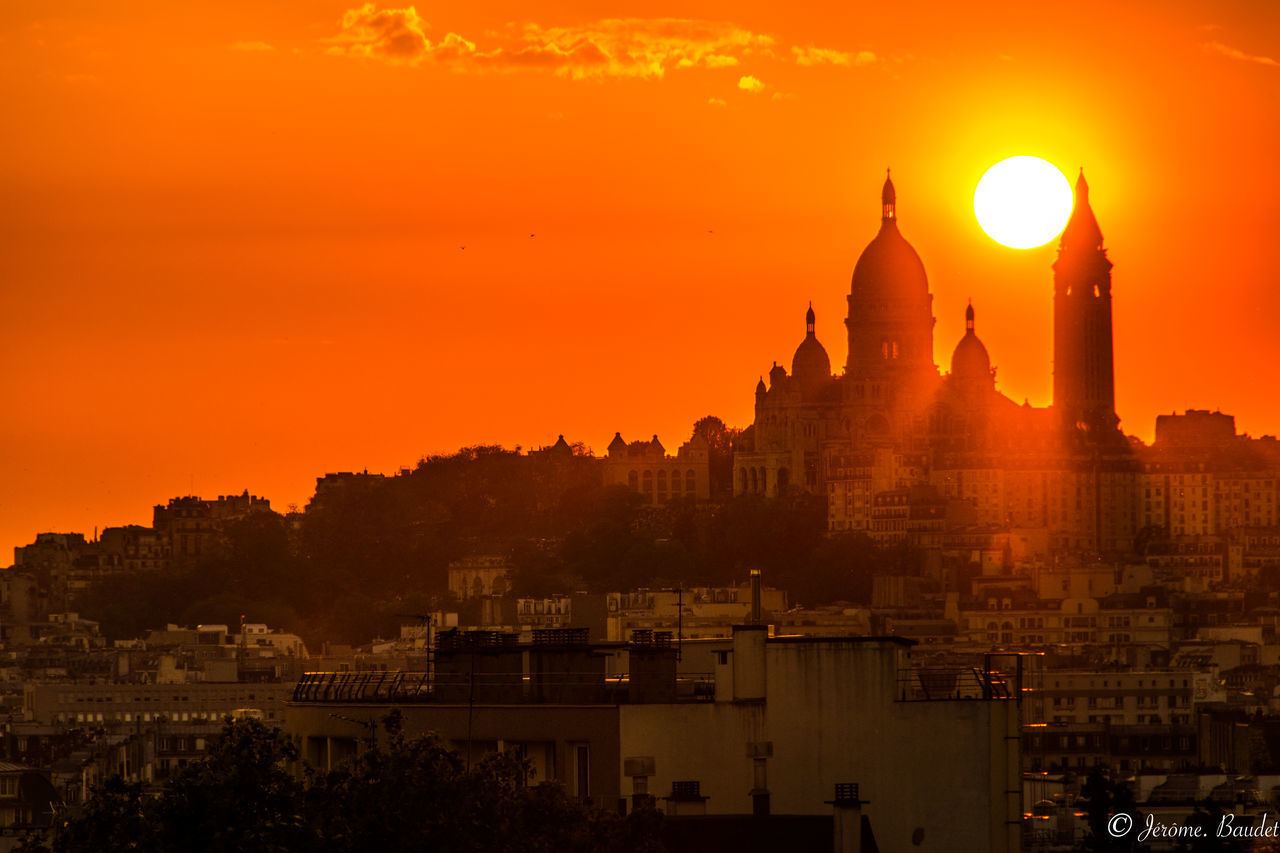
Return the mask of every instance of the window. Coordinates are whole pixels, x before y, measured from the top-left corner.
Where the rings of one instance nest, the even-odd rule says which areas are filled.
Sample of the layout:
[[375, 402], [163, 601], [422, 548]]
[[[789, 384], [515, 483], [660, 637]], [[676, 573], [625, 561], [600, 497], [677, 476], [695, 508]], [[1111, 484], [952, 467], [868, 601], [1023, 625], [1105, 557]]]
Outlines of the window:
[[590, 785], [589, 744], [577, 744], [572, 747], [574, 775], [572, 789], [576, 798], [583, 800], [590, 798]]

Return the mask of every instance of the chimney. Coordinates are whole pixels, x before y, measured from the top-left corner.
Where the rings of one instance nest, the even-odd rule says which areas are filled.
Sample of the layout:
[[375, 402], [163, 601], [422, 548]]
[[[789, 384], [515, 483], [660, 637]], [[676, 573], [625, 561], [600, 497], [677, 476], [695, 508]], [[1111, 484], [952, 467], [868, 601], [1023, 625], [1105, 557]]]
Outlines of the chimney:
[[750, 613], [749, 624], [756, 625], [763, 624], [761, 589], [761, 573], [759, 569], [751, 569], [750, 574], [751, 608]]
[[632, 812], [654, 807], [654, 797], [648, 792], [648, 779], [655, 774], [655, 758], [650, 756], [624, 758], [624, 775], [631, 777], [632, 781]]
[[861, 853], [862, 827], [861, 805], [866, 801], [859, 800], [859, 786], [855, 783], [837, 783], [835, 787], [835, 798], [827, 803], [833, 805], [833, 853]]
[[771, 798], [767, 780], [767, 760], [773, 756], [772, 741], [749, 742], [747, 752], [753, 761], [753, 787], [749, 793], [752, 799], [752, 812], [754, 817], [769, 817], [771, 809]]
[[750, 614], [746, 624], [732, 626], [733, 701], [764, 702], [766, 695], [766, 655], [767, 627], [762, 621], [760, 609], [760, 571], [754, 568], [750, 573], [751, 592], [752, 598]]
[[733, 701], [738, 702], [764, 702], [766, 697], [766, 640], [767, 628], [763, 625], [735, 625], [732, 629], [732, 637]]

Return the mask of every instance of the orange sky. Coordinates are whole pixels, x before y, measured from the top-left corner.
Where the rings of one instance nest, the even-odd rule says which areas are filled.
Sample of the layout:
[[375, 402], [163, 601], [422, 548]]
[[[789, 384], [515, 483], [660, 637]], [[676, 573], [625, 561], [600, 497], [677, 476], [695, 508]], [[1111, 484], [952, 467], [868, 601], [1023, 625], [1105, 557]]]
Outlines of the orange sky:
[[748, 424], [756, 379], [776, 360], [789, 365], [810, 298], [833, 363], [844, 364], [844, 299], [856, 256], [877, 231], [883, 167], [893, 165], [902, 230], [924, 259], [934, 297], [936, 361], [946, 367], [971, 296], [1004, 393], [1044, 406], [1051, 399], [1051, 247], [1011, 251], [984, 237], [972, 216], [972, 189], [987, 166], [1014, 153], [1042, 155], [1071, 175], [1083, 164], [1114, 265], [1117, 406], [1124, 429], [1149, 441], [1158, 412], [1220, 407], [1253, 435], [1280, 431], [1280, 240], [1280, 19], [1271, 3], [990, 3], [965, 11], [946, 1], [796, 6], [766, 2], [498, 3], [425, 6], [255, 0], [203, 5], [8, 1], [0, 7], [0, 401], [0, 566], [38, 531], [150, 522], [150, 506], [176, 495], [254, 491], [281, 508], [306, 501], [320, 473], [356, 469], [389, 471], [465, 444], [548, 445], [562, 432], [601, 451], [617, 429], [630, 439], [657, 434], [674, 450], [701, 414]]

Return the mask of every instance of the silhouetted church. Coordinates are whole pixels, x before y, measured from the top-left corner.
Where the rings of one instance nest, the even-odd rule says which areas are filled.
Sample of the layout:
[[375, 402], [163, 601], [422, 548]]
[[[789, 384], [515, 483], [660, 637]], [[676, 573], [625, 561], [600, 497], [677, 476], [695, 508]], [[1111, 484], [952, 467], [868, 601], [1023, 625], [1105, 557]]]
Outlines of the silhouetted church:
[[886, 542], [900, 542], [915, 513], [936, 513], [940, 500], [970, 507], [972, 527], [1042, 531], [1050, 549], [1098, 552], [1131, 551], [1138, 527], [1137, 496], [1142, 470], [1114, 412], [1110, 265], [1081, 171], [1072, 216], [1062, 235], [1054, 273], [1054, 402], [1049, 409], [1020, 405], [997, 391], [988, 350], [977, 335], [973, 304], [966, 309], [966, 332], [953, 351], [949, 372], [942, 375], [933, 360], [932, 298], [923, 262], [900, 231], [894, 183], [887, 177], [882, 190], [880, 230], [856, 261], [847, 302], [848, 354], [843, 375], [833, 377], [828, 353], [818, 338], [812, 305], [806, 315], [805, 337], [794, 354], [790, 373], [777, 363], [756, 387], [755, 419], [735, 454], [735, 492], [774, 496], [804, 492], [826, 495], [829, 530], [863, 530]]

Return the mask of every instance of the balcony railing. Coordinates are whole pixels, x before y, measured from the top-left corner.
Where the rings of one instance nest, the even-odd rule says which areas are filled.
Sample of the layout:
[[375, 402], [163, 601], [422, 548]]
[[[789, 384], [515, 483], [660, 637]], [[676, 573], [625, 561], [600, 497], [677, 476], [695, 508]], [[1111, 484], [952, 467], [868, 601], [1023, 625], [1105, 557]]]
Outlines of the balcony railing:
[[303, 674], [294, 688], [291, 701], [298, 703], [441, 704], [466, 704], [472, 702], [484, 704], [624, 704], [658, 702], [711, 702], [715, 695], [715, 681], [712, 673], [681, 673], [672, 680], [646, 678], [633, 686], [631, 673], [553, 672], [437, 672], [421, 671], [378, 671], [310, 672]]
[[983, 700], [1018, 700], [1022, 698], [1023, 688], [1020, 674], [974, 667], [950, 666], [926, 666], [900, 669], [898, 675], [898, 700], [903, 701]]

